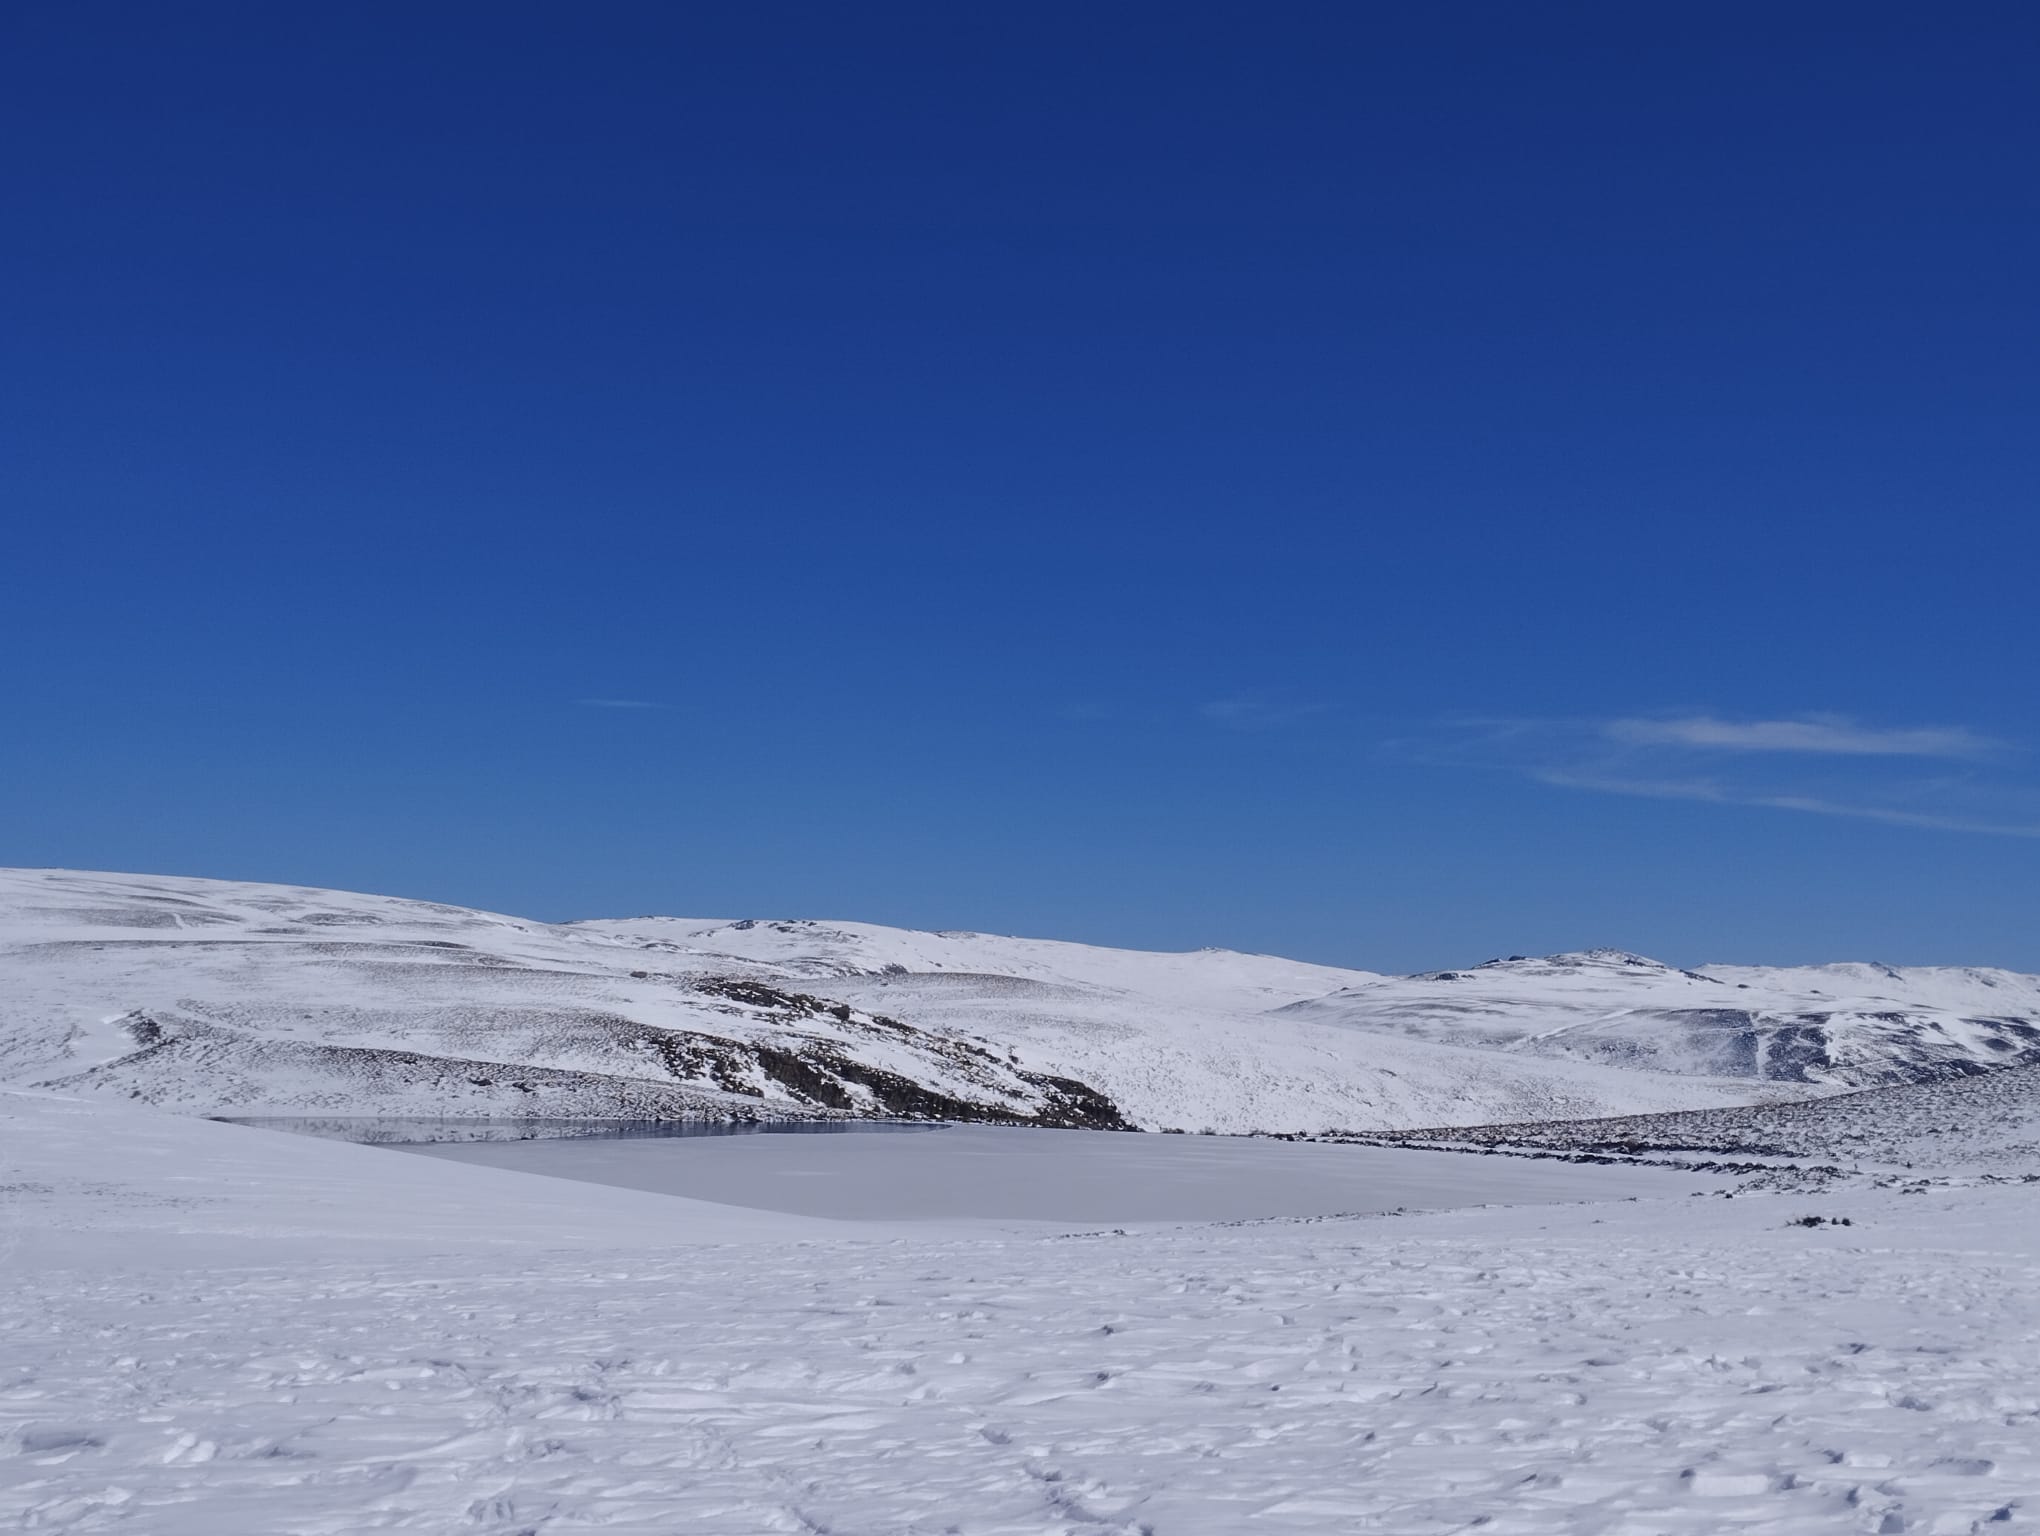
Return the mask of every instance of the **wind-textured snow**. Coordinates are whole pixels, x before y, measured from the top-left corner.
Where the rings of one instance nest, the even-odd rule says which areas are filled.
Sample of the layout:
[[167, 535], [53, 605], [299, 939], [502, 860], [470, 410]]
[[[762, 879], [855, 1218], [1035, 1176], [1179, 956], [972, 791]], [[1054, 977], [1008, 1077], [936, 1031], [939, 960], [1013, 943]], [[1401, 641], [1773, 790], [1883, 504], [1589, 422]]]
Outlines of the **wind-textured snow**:
[[1720, 1532], [1972, 1535], [2033, 1529], [2040, 1486], [2040, 1187], [1659, 1200], [1227, 1225], [987, 1233], [937, 1221], [915, 1235], [557, 1181], [43, 1095], [0, 1094], [0, 1185], [9, 1199], [7, 1284], [0, 1298], [0, 1524], [35, 1531], [173, 1536], [353, 1536], [370, 1532], [662, 1536], [1215, 1536], [1506, 1531], [1521, 1536], [1719, 1536]]

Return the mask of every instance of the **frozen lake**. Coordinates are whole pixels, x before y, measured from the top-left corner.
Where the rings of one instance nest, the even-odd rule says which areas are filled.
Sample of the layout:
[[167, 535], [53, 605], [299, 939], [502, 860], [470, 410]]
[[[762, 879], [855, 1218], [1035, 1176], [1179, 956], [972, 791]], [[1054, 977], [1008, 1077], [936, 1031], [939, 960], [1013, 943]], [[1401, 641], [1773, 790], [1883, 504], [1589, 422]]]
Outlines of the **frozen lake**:
[[396, 1148], [406, 1153], [789, 1214], [872, 1221], [978, 1219], [1075, 1222], [1216, 1221], [1669, 1196], [1724, 1187], [1719, 1180], [1669, 1171], [1447, 1153], [1240, 1138], [959, 1126], [859, 1135], [741, 1135], [446, 1143]]

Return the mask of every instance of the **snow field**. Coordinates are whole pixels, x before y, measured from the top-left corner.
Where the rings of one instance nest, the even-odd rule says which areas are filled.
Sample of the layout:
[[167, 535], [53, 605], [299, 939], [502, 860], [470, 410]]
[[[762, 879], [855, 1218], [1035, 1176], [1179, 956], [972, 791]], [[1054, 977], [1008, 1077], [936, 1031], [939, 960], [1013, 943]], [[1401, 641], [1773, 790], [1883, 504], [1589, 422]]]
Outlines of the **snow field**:
[[1717, 1228], [1649, 1204], [1541, 1214], [1549, 1230], [1469, 1215], [973, 1243], [708, 1248], [680, 1254], [574, 1252], [512, 1264], [455, 1254], [402, 1265], [341, 1263], [125, 1276], [44, 1272], [5, 1301], [11, 1349], [0, 1388], [0, 1518], [31, 1530], [151, 1532], [153, 1536], [311, 1536], [378, 1531], [568, 1532], [1194, 1536], [1345, 1531], [1574, 1533], [2013, 1532], [2031, 1526], [2040, 1465], [2032, 1258], [1879, 1243], [1882, 1227], [1919, 1219], [1898, 1196], [1857, 1197], [1851, 1229], [1787, 1230], [1780, 1200], [1691, 1201]]
[[[1366, 1531], [1682, 1536], [1728, 1532], [1996, 1533], [2031, 1529], [2040, 1510], [2040, 1186], [1662, 1199], [1149, 1229], [973, 1235], [960, 1225], [823, 1222], [41, 1096], [0, 1094], [0, 1167], [13, 1245], [0, 1298], [0, 1529], [169, 1536], [351, 1536], [355, 1533], [924, 1536], [1239, 1536]], [[1808, 1212], [1851, 1225], [1794, 1226]]]

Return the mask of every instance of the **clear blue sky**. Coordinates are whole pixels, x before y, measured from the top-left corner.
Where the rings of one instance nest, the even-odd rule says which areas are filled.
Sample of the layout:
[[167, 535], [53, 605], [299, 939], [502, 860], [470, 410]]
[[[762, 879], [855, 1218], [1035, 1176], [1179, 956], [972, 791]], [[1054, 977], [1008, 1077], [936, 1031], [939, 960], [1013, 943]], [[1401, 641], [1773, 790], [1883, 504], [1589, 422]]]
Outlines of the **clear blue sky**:
[[2027, 4], [1410, 5], [21, 4], [0, 18], [0, 482], [7, 551], [0, 611], [0, 861], [335, 884], [555, 916], [640, 913], [845, 916], [1171, 947], [1223, 944], [1397, 970], [1604, 943], [1683, 960], [2039, 963], [2040, 11]]

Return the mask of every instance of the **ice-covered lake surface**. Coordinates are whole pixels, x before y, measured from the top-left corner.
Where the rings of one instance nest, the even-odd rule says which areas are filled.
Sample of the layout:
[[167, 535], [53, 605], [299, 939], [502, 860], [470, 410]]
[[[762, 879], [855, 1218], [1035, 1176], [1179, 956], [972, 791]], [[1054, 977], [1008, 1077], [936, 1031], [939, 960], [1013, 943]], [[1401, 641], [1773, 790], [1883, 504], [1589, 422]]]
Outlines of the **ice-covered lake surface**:
[[1249, 1138], [1064, 1131], [970, 1125], [896, 1128], [897, 1135], [745, 1135], [468, 1141], [402, 1146], [399, 1150], [467, 1163], [789, 1214], [857, 1221], [1004, 1220], [1092, 1223], [1248, 1220], [1681, 1195], [1724, 1187], [1720, 1180], [1669, 1171]]

